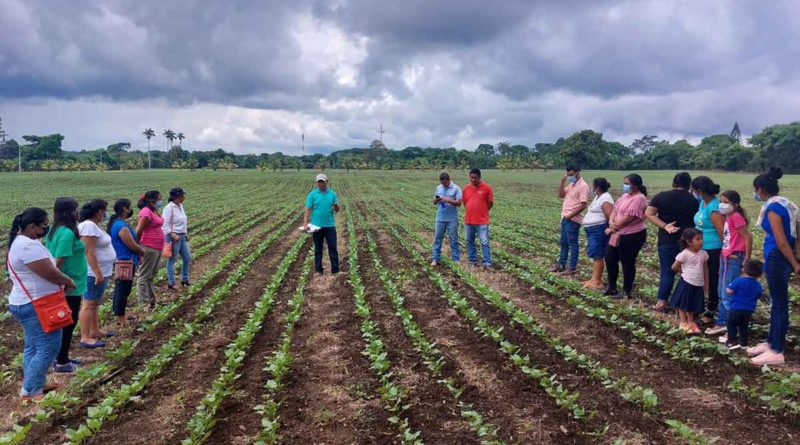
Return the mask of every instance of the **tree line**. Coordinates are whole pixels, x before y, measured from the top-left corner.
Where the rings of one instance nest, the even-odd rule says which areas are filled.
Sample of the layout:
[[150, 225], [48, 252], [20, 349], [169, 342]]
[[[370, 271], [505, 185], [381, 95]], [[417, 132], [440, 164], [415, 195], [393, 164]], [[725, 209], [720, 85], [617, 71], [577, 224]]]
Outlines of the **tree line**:
[[[368, 148], [352, 148], [325, 154], [288, 155], [281, 152], [242, 155], [228, 152], [220, 148], [206, 151], [189, 151], [171, 144], [173, 139], [184, 140], [183, 134], [164, 130], [169, 142], [167, 151], [133, 149], [130, 142], [120, 142], [101, 148], [76, 152], [62, 149], [63, 135], [23, 136], [21, 145], [12, 139], [0, 143], [0, 171], [16, 171], [20, 160], [24, 170], [61, 171], [116, 170], [136, 170], [145, 168], [218, 169], [230, 170], [237, 168], [268, 170], [339, 168], [343, 169], [424, 170], [480, 168], [509, 170], [560, 168], [569, 161], [589, 169], [643, 170], [647, 169], [692, 170], [761, 171], [771, 165], [781, 165], [785, 171], [800, 172], [800, 122], [766, 127], [743, 143], [737, 122], [729, 133], [706, 136], [696, 145], [684, 140], [672, 141], [662, 140], [656, 135], [645, 135], [628, 145], [603, 139], [602, 133], [586, 129], [551, 143], [537, 143], [531, 146], [504, 141], [495, 144], [483, 143], [473, 150], [410, 146], [400, 150], [389, 149], [376, 139]], [[144, 132], [148, 145], [155, 133], [148, 129]]]

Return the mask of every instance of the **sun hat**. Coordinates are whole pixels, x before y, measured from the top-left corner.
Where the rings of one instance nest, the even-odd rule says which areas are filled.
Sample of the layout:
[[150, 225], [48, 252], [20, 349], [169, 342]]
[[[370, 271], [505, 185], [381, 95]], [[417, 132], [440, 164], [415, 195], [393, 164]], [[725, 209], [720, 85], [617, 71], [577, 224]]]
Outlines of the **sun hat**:
[[325, 174], [321, 173], [316, 176], [316, 182], [322, 181], [327, 182], [328, 182], [328, 178]]

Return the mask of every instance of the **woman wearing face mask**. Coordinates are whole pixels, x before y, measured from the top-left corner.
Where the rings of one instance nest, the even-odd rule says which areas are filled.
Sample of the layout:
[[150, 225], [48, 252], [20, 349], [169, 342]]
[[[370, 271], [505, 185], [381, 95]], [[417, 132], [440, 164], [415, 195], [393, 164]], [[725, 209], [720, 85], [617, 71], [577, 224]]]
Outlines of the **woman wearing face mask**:
[[788, 289], [791, 272], [800, 275], [800, 264], [795, 257], [793, 249], [797, 240], [797, 228], [798, 206], [779, 194], [778, 180], [784, 175], [780, 168], [772, 167], [769, 171], [758, 176], [753, 180], [754, 198], [758, 201], [765, 201], [759, 214], [756, 226], [762, 228], [766, 233], [764, 244], [765, 271], [771, 299], [770, 329], [767, 341], [747, 349], [748, 355], [754, 358], [750, 361], [755, 365], [781, 365], [785, 363], [784, 353], [785, 339], [789, 321], [788, 308]]
[[[624, 178], [623, 194], [616, 203], [609, 218], [610, 224], [606, 232], [610, 237], [605, 259], [608, 273], [608, 288], [604, 294], [616, 298], [631, 298], [636, 272], [636, 261], [640, 252], [646, 241], [646, 230], [644, 221], [647, 204], [647, 190], [640, 175], [636, 174], [630, 174]], [[617, 281], [620, 263], [622, 264], [623, 274], [623, 287], [624, 295], [620, 295], [617, 290]]]
[[8, 299], [8, 310], [22, 326], [24, 334], [23, 371], [23, 384], [20, 393], [23, 400], [39, 400], [43, 398], [45, 390], [55, 389], [55, 385], [46, 385], [47, 371], [58, 353], [61, 343], [62, 329], [46, 334], [42, 329], [39, 319], [33, 307], [32, 301], [59, 291], [62, 285], [67, 292], [72, 292], [75, 286], [73, 280], [57, 269], [55, 260], [46, 247], [38, 241], [48, 233], [49, 223], [47, 212], [39, 208], [29, 208], [14, 217], [9, 236], [7, 265], [9, 275], [12, 279], [12, 289]]
[[140, 245], [144, 248], [145, 252], [141, 257], [137, 274], [137, 299], [140, 305], [146, 305], [147, 310], [153, 310], [156, 303], [155, 286], [153, 282], [161, 257], [161, 251], [164, 245], [165, 239], [162, 229], [164, 219], [159, 213], [162, 206], [161, 193], [154, 190], [144, 193], [138, 203], [139, 213], [135, 233]]
[[[727, 321], [730, 302], [733, 297], [726, 292], [730, 283], [741, 275], [743, 266], [750, 259], [752, 248], [752, 236], [748, 228], [749, 224], [745, 210], [741, 205], [741, 198], [738, 192], [729, 189], [720, 195], [720, 213], [725, 217], [719, 273], [718, 295], [720, 299], [718, 307], [718, 314], [715, 326], [709, 328], [704, 332], [709, 335], [716, 335], [727, 331]], [[727, 341], [727, 336], [720, 339]]]
[[101, 223], [107, 221], [107, 201], [95, 199], [85, 203], [80, 212], [80, 222], [78, 226], [79, 233], [86, 250], [86, 260], [88, 267], [87, 290], [83, 297], [81, 310], [79, 318], [81, 327], [81, 345], [93, 345], [92, 347], [102, 346], [105, 342], [93, 340], [113, 336], [113, 333], [105, 333], [100, 330], [98, 309], [103, 295], [111, 278], [116, 254], [113, 248], [110, 235], [99, 227]]
[[[135, 233], [128, 220], [133, 214], [131, 201], [123, 198], [116, 201], [114, 205], [114, 212], [108, 224], [108, 232], [117, 257], [117, 261], [129, 261], [133, 263], [133, 276], [139, 261], [139, 256], [146, 253], [145, 249], [136, 242]], [[123, 278], [116, 276], [115, 281], [113, 300], [113, 310], [121, 326], [126, 326], [130, 322], [126, 314], [127, 302], [132, 289], [133, 280]]]
[[[78, 221], [78, 202], [71, 198], [63, 197], [56, 199], [54, 206], [54, 223], [51, 227], [45, 241], [50, 252], [56, 260], [56, 264], [59, 269], [73, 280], [75, 287], [71, 290], [65, 290], [66, 299], [72, 313], [73, 324], [62, 329], [62, 337], [60, 350], [56, 359], [55, 372], [62, 373], [73, 373], [80, 361], [70, 357], [70, 350], [73, 332], [80, 313], [82, 297], [86, 293], [87, 287], [88, 268], [85, 253], [85, 246], [80, 237], [77, 225]], [[83, 345], [90, 348], [103, 345], [102, 342], [92, 340]]]
[[714, 315], [718, 308], [719, 298], [718, 294], [720, 262], [722, 247], [722, 241], [724, 229], [724, 218], [720, 211], [720, 202], [717, 196], [720, 192], [720, 186], [716, 184], [707, 176], [699, 176], [692, 181], [691, 188], [699, 203], [699, 208], [694, 218], [696, 229], [701, 231], [703, 235], [703, 248], [708, 254], [709, 281], [707, 310], [702, 319], [703, 323], [710, 323], [714, 321]]
[[593, 261], [592, 278], [584, 283], [584, 288], [599, 289], [603, 286], [602, 278], [604, 267], [604, 261], [609, 239], [605, 232], [608, 227], [608, 219], [613, 210], [614, 201], [609, 192], [610, 184], [605, 178], [594, 178], [592, 185], [594, 197], [582, 222], [586, 234], [587, 244], [587, 254]]

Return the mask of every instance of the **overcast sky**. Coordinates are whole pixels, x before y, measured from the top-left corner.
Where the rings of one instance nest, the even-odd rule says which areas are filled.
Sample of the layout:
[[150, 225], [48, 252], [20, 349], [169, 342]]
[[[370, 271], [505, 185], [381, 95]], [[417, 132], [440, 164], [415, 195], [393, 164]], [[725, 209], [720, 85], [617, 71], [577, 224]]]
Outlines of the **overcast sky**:
[[152, 144], [165, 147], [161, 133], [166, 127], [186, 134], [185, 149], [222, 148], [239, 153], [273, 152], [300, 153], [300, 134], [305, 133], [307, 153], [366, 145], [377, 136], [380, 123], [385, 127], [384, 142], [393, 149], [413, 145], [473, 149], [481, 142], [509, 141], [528, 145], [552, 141], [587, 127], [603, 133], [606, 139], [627, 142], [643, 134], [656, 134], [666, 139], [698, 139], [704, 135], [729, 131], [736, 119], [747, 136], [768, 125], [800, 120], [800, 1], [658, 1], [408, 0], [260, 1], [140, 0], [0, 0], [0, 116], [9, 135], [63, 133], [66, 149], [95, 148], [126, 140], [138, 148], [146, 144], [141, 131], [150, 126], [160, 134]]

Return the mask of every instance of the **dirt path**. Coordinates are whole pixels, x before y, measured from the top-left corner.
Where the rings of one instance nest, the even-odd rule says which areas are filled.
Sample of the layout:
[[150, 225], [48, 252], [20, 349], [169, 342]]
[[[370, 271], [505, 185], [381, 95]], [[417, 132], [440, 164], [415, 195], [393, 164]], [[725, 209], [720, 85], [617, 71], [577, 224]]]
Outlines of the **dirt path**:
[[338, 232], [338, 248], [343, 272], [335, 276], [313, 274], [306, 291], [306, 305], [302, 316], [296, 326], [291, 350], [294, 360], [282, 396], [283, 402], [280, 410], [282, 443], [301, 444], [354, 444], [395, 443], [396, 428], [387, 420], [389, 416], [377, 394], [378, 383], [366, 358], [361, 355], [363, 345], [359, 329], [360, 321], [354, 312], [352, 289], [346, 282], [347, 260], [346, 232], [340, 228]]

